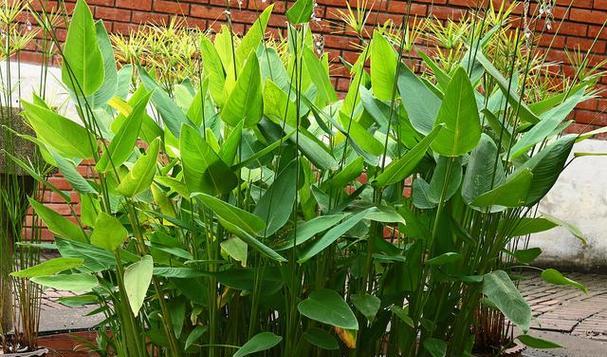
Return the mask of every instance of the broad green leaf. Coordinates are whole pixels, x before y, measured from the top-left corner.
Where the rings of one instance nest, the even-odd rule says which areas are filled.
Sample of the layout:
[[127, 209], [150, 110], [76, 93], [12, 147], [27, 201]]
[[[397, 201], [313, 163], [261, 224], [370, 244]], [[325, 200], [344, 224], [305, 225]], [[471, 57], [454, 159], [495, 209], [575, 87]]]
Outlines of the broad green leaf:
[[509, 150], [510, 145], [513, 142], [511, 129], [504, 123], [492, 112], [486, 108], [481, 111], [487, 124], [489, 125], [497, 137], [501, 137], [501, 149], [505, 151]]
[[[144, 86], [139, 86], [136, 91], [132, 94], [127, 103], [122, 99], [118, 97], [112, 97], [107, 103], [121, 114], [112, 122], [111, 127], [113, 132], [117, 133], [130, 115], [134, 107], [136, 107], [139, 102], [145, 99], [149, 101], [149, 93]], [[140, 134], [141, 138], [150, 144], [156, 137], [164, 137], [164, 131], [160, 128], [159, 124], [144, 111], [142, 114], [142, 120]]]
[[581, 81], [568, 90], [567, 90], [544, 97], [538, 102], [533, 103], [528, 106], [535, 114], [540, 115], [552, 109], [560, 104], [572, 94], [570, 93], [575, 93], [588, 84], [583, 81]]
[[81, 307], [98, 303], [97, 296], [90, 294], [83, 294], [85, 295], [70, 296], [66, 296], [58, 298], [57, 301], [63, 305], [69, 307]]
[[277, 140], [271, 143], [262, 149], [257, 151], [253, 154], [251, 156], [247, 157], [241, 162], [237, 164], [232, 167], [234, 170], [242, 168], [246, 166], [253, 165], [253, 163], [257, 161], [258, 165], [254, 165], [257, 167], [261, 165], [258, 160], [269, 154], [275, 150], [279, 147], [291, 136], [296, 133], [293, 131], [288, 134], [284, 137]]
[[287, 260], [275, 251], [258, 240], [255, 236], [250, 234], [237, 225], [229, 221], [220, 218], [219, 220], [222, 226], [227, 230], [240, 238], [250, 246], [255, 249], [260, 253], [265, 256], [278, 262], [286, 262]]
[[287, 11], [286, 13], [289, 23], [295, 25], [309, 22], [314, 10], [314, 0], [297, 0]]
[[564, 169], [570, 153], [577, 138], [577, 135], [567, 135], [560, 138], [535, 155], [522, 165], [520, 169], [530, 169], [533, 174], [533, 178], [531, 182], [525, 204], [531, 206], [537, 203], [546, 195], [556, 182], [559, 176]]
[[120, 194], [128, 197], [132, 197], [148, 189], [150, 186], [156, 172], [156, 162], [160, 147], [160, 139], [156, 138], [149, 146], [145, 154], [140, 157], [126, 176], [122, 178], [122, 180], [117, 189]]
[[32, 278], [36, 277], [53, 275], [71, 269], [76, 269], [83, 265], [84, 261], [83, 259], [79, 258], [60, 257], [58, 258], [50, 259], [39, 264], [28, 268], [11, 273], [11, 276], [19, 278]]
[[449, 85], [437, 116], [434, 127], [444, 122], [445, 127], [441, 130], [431, 145], [432, 149], [436, 152], [442, 155], [451, 157], [463, 155], [475, 148], [479, 141], [481, 136], [481, 128], [477, 105], [473, 89], [467, 74], [465, 70], [460, 67], [456, 71]]
[[71, 18], [63, 51], [64, 63], [62, 67], [62, 80], [65, 85], [78, 94], [82, 93], [85, 97], [93, 94], [102, 86], [104, 78], [104, 60], [98, 43], [95, 25], [90, 9], [84, 0], [78, 0]]
[[201, 36], [200, 48], [203, 61], [205, 76], [209, 78], [209, 87], [210, 93], [215, 102], [221, 105], [225, 100], [224, 93], [225, 79], [225, 75], [221, 60], [215, 48], [207, 36]]
[[287, 240], [276, 248], [277, 251], [288, 249], [294, 246], [298, 246], [306, 242], [317, 234], [333, 227], [348, 215], [340, 212], [340, 214], [322, 216], [318, 216], [304, 223], [298, 224], [296, 233], [292, 233]]
[[101, 210], [100, 201], [97, 195], [89, 194], [82, 194], [82, 192], [79, 196], [80, 200], [80, 215], [81, 221], [84, 226], [94, 226], [98, 214]]
[[342, 222], [328, 231], [319, 239], [312, 244], [298, 259], [298, 263], [302, 264], [324, 250], [336, 241], [367, 216], [368, 211], [364, 210], [348, 217]]
[[585, 88], [582, 89], [565, 100], [564, 102], [545, 113], [540, 117], [540, 121], [536, 124], [528, 131], [523, 134], [516, 142], [511, 149], [511, 160], [527, 152], [532, 146], [541, 142], [554, 133], [555, 129], [562, 123], [578, 104], [588, 99], [584, 94]]
[[542, 252], [543, 251], [539, 248], [535, 247], [535, 248], [524, 249], [515, 251], [516, 252], [514, 252], [510, 254], [515, 257], [518, 262], [524, 264], [529, 264], [533, 262]]
[[382, 154], [384, 150], [383, 144], [379, 141], [358, 122], [355, 120], [350, 118], [342, 113], [339, 114], [339, 121], [344, 130], [344, 135], [346, 135], [359, 147], [366, 153], [371, 155], [378, 156]]
[[151, 93], [147, 93], [134, 107], [117, 133], [109, 145], [96, 165], [96, 169], [100, 172], [105, 173], [122, 165], [129, 157], [132, 153], [140, 132], [144, 116], [146, 115], [146, 109], [148, 102]]
[[564, 347], [554, 342], [535, 337], [526, 334], [515, 337], [525, 345], [529, 347], [539, 349], [544, 349], [561, 348]]
[[415, 130], [422, 134], [427, 135], [432, 131], [435, 126], [434, 124], [441, 106], [441, 99], [431, 90], [427, 87], [421, 79], [417, 76], [405, 65], [399, 65], [399, 74], [397, 83], [399, 92], [405, 109], [408, 115], [410, 121]]
[[397, 56], [396, 52], [388, 40], [377, 30], [375, 30], [370, 45], [370, 64], [371, 88], [374, 95], [379, 99], [385, 101], [391, 101], [395, 95], [395, 75], [397, 72]]
[[209, 92], [209, 79], [204, 79], [201, 85], [200, 85], [187, 110], [186, 116], [194, 125], [196, 127], [205, 126], [208, 119], [206, 115], [206, 110], [205, 110], [208, 106], [206, 102], [209, 101], [207, 95]]
[[327, 331], [321, 329], [316, 327], [312, 327], [305, 332], [303, 336], [309, 343], [315, 346], [325, 350], [339, 350], [339, 345], [337, 339]]
[[389, 164], [381, 174], [374, 179], [372, 183], [376, 186], [380, 187], [384, 187], [403, 180], [407, 177], [413, 174], [419, 162], [422, 160], [433, 141], [442, 129], [443, 125], [438, 125], [414, 147], [399, 159]]
[[490, 302], [494, 305], [512, 322], [525, 332], [529, 330], [532, 315], [530, 307], [511, 280], [507, 273], [501, 270], [497, 270], [484, 275], [483, 284], [483, 293]]
[[233, 357], [241, 357], [253, 354], [254, 353], [268, 350], [279, 344], [282, 340], [282, 336], [278, 336], [271, 332], [261, 332], [254, 336], [241, 347], [237, 350]]
[[321, 61], [315, 54], [313, 50], [306, 46], [303, 50], [303, 58], [305, 66], [313, 83], [317, 90], [317, 101], [322, 98], [319, 105], [329, 104], [334, 102], [337, 100], [337, 96], [332, 84], [331, 81], [328, 70]]
[[189, 119], [187, 117], [178, 106], [147, 72], [144, 68], [140, 67], [139, 66], [138, 71], [142, 82], [147, 91], [152, 93], [151, 100], [161, 117], [166, 126], [174, 136], [178, 138], [180, 134], [180, 130], [183, 124], [189, 123]]
[[172, 177], [168, 176], [158, 176], [154, 179], [159, 183], [167, 187], [172, 191], [176, 192], [180, 195], [185, 197], [189, 196], [189, 192], [186, 185], [182, 181]]
[[414, 206], [420, 209], [431, 209], [437, 206], [437, 202], [436, 202], [430, 198], [430, 186], [424, 179], [420, 177], [416, 177], [413, 181], [412, 190], [412, 199]]
[[297, 189], [296, 185], [299, 167], [297, 160], [293, 160], [282, 170], [258, 202], [253, 213], [265, 221], [265, 228], [261, 236], [267, 237], [274, 234], [287, 223], [291, 215], [296, 198], [296, 193]]
[[481, 51], [477, 51], [476, 56], [476, 60], [482, 65], [486, 72], [496, 80], [500, 88], [508, 100], [512, 108], [516, 108], [519, 116], [525, 121], [529, 123], [537, 123], [539, 119], [529, 108], [526, 103], [524, 103], [517, 92], [517, 88], [511, 84], [511, 82], [502, 75], [499, 71], [487, 58]]
[[50, 149], [50, 153], [55, 161], [56, 165], [59, 170], [70, 184], [74, 190], [80, 193], [86, 193], [97, 194], [97, 190], [92, 186], [90, 182], [85, 179], [78, 171], [76, 167], [70, 160], [66, 159], [62, 156]]
[[[60, 238], [56, 238], [56, 245], [62, 257], [80, 258], [84, 259], [84, 264], [81, 270], [91, 272], [99, 272], [113, 268], [116, 264], [115, 255], [108, 251], [94, 246], [88, 243]], [[131, 253], [125, 251], [121, 251], [121, 257], [124, 263], [129, 263], [138, 260], [137, 256]]]
[[323, 183], [322, 188], [341, 189], [349, 183], [356, 179], [360, 176], [364, 169], [364, 157], [358, 157], [344, 167], [339, 171], [331, 178]]
[[254, 126], [258, 123], [262, 116], [263, 109], [262, 104], [262, 93], [261, 76], [258, 59], [254, 51], [248, 58], [237, 80], [234, 88], [229, 95], [225, 104], [221, 112], [221, 117], [228, 125], [235, 126], [244, 121], [244, 127], [250, 127]]
[[541, 232], [546, 231], [558, 226], [558, 224], [544, 217], [523, 217], [512, 220], [503, 220], [503, 225], [502, 229], [510, 236], [514, 237], [519, 236], [525, 236], [529, 234]]
[[264, 82], [269, 79], [278, 85], [278, 87], [288, 92], [290, 86], [289, 81], [290, 79], [284, 64], [276, 49], [268, 46], [263, 46], [258, 50], [260, 67], [262, 75], [262, 79]]
[[479, 196], [490, 191], [497, 186], [502, 183], [505, 178], [505, 172], [498, 151], [497, 146], [489, 136], [482, 134], [481, 139], [478, 145], [472, 152], [469, 159], [463, 181], [461, 190], [462, 196], [467, 204], [471, 203]]
[[516, 172], [507, 178], [502, 184], [487, 192], [477, 197], [472, 203], [474, 206], [481, 207], [497, 206], [512, 207], [519, 207], [525, 204], [533, 176], [531, 169], [524, 169]]
[[438, 203], [442, 200], [444, 202], [448, 201], [458, 190], [462, 181], [462, 168], [460, 158], [451, 158], [444, 156], [440, 156], [433, 173], [431, 181], [429, 185], [428, 198], [431, 202]]
[[233, 129], [223, 143], [220, 148], [219, 155], [224, 162], [229, 165], [233, 164], [237, 153], [241, 145], [241, 141], [243, 128], [241, 123]]
[[448, 344], [444, 341], [440, 339], [434, 338], [428, 338], [423, 341], [423, 346], [426, 351], [433, 357], [444, 357], [446, 356]]
[[262, 232], [265, 227], [265, 223], [261, 218], [254, 214], [232, 205], [222, 200], [207, 194], [200, 193], [193, 195], [202, 202], [206, 206], [213, 211], [215, 215], [222, 220], [233, 224], [237, 226], [247, 233], [254, 236]]
[[96, 108], [105, 105], [109, 99], [114, 96], [118, 88], [118, 73], [116, 67], [116, 61], [114, 57], [114, 53], [110, 39], [104, 25], [102, 20], [96, 22], [95, 26], [96, 30], [96, 36], [103, 59], [104, 67], [104, 72], [103, 83], [99, 89], [95, 93], [92, 99], [93, 104]]
[[366, 210], [367, 214], [365, 216], [366, 219], [373, 221], [385, 223], [397, 223], [406, 224], [404, 219], [398, 212], [394, 207], [388, 206], [380, 206], [376, 207], [372, 207]]
[[128, 232], [124, 226], [120, 222], [117, 218], [104, 212], [100, 212], [97, 217], [93, 231], [90, 238], [90, 243], [95, 246], [111, 251], [114, 251], [121, 247], [121, 246], [128, 237]]
[[381, 304], [381, 300], [377, 297], [369, 294], [364, 293], [362, 294], [353, 294], [351, 297], [352, 303], [358, 311], [366, 317], [369, 322], [372, 322], [380, 308]]
[[422, 51], [419, 51], [418, 54], [424, 62], [432, 71], [437, 80], [438, 84], [441, 89], [446, 90], [450, 81], [449, 74], [444, 71], [438, 64]]
[[287, 93], [277, 85], [274, 81], [267, 79], [264, 86], [263, 93], [263, 114], [275, 123], [282, 126], [282, 123], [286, 121], [288, 125], [295, 127], [297, 123], [297, 112], [296, 103], [290, 99]]
[[316, 321], [336, 327], [349, 330], [359, 330], [358, 322], [354, 314], [348, 305], [340, 295], [336, 291], [327, 289], [313, 291], [308, 298], [298, 304], [298, 312], [312, 320]]
[[551, 284], [558, 285], [564, 285], [571, 286], [582, 291], [587, 294], [589, 290], [585, 286], [565, 276], [561, 273], [555, 269], [550, 268], [544, 270], [541, 274], [542, 279], [547, 282]]
[[58, 213], [35, 200], [30, 198], [29, 202], [32, 207], [38, 216], [46, 225], [51, 232], [66, 239], [74, 240], [83, 242], [87, 242], [88, 238], [84, 232], [80, 227]]
[[180, 144], [181, 159], [183, 164], [185, 182], [190, 192], [200, 192], [214, 194], [223, 194], [229, 192], [238, 185], [238, 179], [230, 168], [206, 142], [202, 137], [197, 130], [189, 126], [183, 126], [181, 135]]
[[209, 273], [196, 269], [191, 268], [173, 267], [157, 267], [153, 269], [153, 275], [165, 278], [173, 278], [184, 279], [201, 277], [210, 275]]
[[255, 53], [264, 37], [266, 32], [266, 28], [274, 6], [273, 3], [264, 9], [264, 10], [258, 17], [256, 21], [249, 27], [248, 31], [241, 41], [236, 50], [236, 61], [238, 69], [242, 68], [246, 61], [252, 53]]
[[544, 214], [543, 215], [544, 218], [557, 225], [564, 228], [575, 237], [584, 245], [587, 245], [587, 238], [576, 225], [569, 223], [550, 215]]
[[181, 335], [186, 317], [186, 300], [181, 298], [169, 300], [168, 303], [168, 309], [170, 317], [172, 328], [176, 336], [178, 339]]
[[391, 306], [390, 311], [395, 315], [408, 326], [412, 328], [414, 328], [415, 325], [413, 320], [409, 315], [409, 313], [408, 308], [402, 308], [398, 306]]
[[[234, 39], [234, 35], [232, 30], [225, 24], [220, 26], [220, 31], [215, 35], [214, 42], [214, 47], [221, 61], [223, 67], [226, 73], [230, 76], [235, 76], [237, 71], [234, 58], [234, 52], [233, 50], [236, 45]], [[229, 80], [232, 82], [229, 86], [233, 86], [234, 77]], [[227, 86], [228, 82], [225, 83]]]
[[32, 278], [31, 281], [42, 286], [53, 288], [58, 290], [79, 292], [84, 291], [88, 291], [94, 288], [98, 285], [98, 279], [93, 275], [82, 273], [76, 274], [64, 274], [45, 276], [41, 276]]
[[247, 269], [230, 269], [214, 274], [217, 278], [218, 282], [233, 289], [245, 291], [253, 291], [255, 288], [255, 282], [257, 278], [258, 286], [262, 295], [267, 293], [271, 294], [280, 290], [283, 285], [283, 281], [280, 275], [280, 272], [274, 268], [266, 267], [267, 268]]
[[[322, 169], [327, 170], [332, 170], [336, 169], [338, 165], [337, 161], [326, 148], [325, 144], [308, 131], [303, 127], [299, 127], [299, 136], [297, 137], [291, 134], [288, 135], [288, 139], [294, 143], [298, 143], [300, 148], [303, 153], [313, 164]], [[295, 129], [285, 124], [285, 132], [290, 133], [295, 132]]]
[[195, 343], [207, 332], [208, 328], [208, 326], [196, 326], [190, 333], [187, 338], [186, 340], [184, 349], [187, 351], [191, 346]]
[[432, 258], [426, 261], [426, 265], [436, 266], [453, 263], [456, 262], [460, 261], [462, 259], [462, 255], [460, 253], [454, 252], [447, 252]]
[[93, 158], [93, 146], [96, 151], [96, 141], [94, 136], [89, 133], [87, 129], [53, 111], [41, 106], [24, 101], [22, 101], [25, 116], [28, 121], [40, 139], [55, 149], [59, 153], [65, 157], [74, 158]]
[[243, 267], [245, 267], [247, 263], [247, 255], [248, 251], [247, 247], [248, 247], [246, 243], [240, 239], [236, 237], [234, 237], [221, 242], [220, 246], [227, 254], [235, 260], [241, 262]]
[[137, 316], [144, 302], [148, 288], [150, 285], [154, 268], [152, 256], [146, 255], [141, 258], [141, 260], [130, 265], [124, 270], [124, 288], [127, 295], [129, 304], [134, 315]]

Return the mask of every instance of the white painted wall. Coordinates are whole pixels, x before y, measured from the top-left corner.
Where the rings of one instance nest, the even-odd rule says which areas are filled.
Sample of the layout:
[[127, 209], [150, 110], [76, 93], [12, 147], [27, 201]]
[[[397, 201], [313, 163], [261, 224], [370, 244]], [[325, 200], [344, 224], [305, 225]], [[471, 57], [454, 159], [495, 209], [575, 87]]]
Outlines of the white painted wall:
[[[584, 247], [573, 235], [563, 228], [557, 228], [531, 237], [530, 246], [539, 247], [544, 251], [537, 262], [547, 265], [588, 270], [597, 268], [607, 270], [607, 157], [593, 156], [595, 157], [577, 157], [562, 174], [553, 188], [540, 204], [539, 211], [556, 217], [570, 223], [577, 225], [588, 240], [588, 244]], [[573, 152], [584, 152], [607, 153], [607, 141], [597, 140], [586, 140], [575, 145]]]
[[[30, 101], [33, 93], [39, 94], [40, 90], [41, 66], [36, 64], [22, 63], [19, 65], [14, 61], [10, 63], [10, 71], [12, 80], [11, 87], [14, 99], [13, 106], [17, 106], [19, 96], [18, 94], [20, 90], [23, 99]], [[61, 83], [61, 72], [59, 68], [55, 67], [49, 67], [47, 78], [46, 95], [48, 103], [54, 106], [60, 106], [66, 103], [68, 96], [67, 92]], [[0, 61], [0, 67], [2, 87], [7, 87], [7, 70], [5, 61]]]

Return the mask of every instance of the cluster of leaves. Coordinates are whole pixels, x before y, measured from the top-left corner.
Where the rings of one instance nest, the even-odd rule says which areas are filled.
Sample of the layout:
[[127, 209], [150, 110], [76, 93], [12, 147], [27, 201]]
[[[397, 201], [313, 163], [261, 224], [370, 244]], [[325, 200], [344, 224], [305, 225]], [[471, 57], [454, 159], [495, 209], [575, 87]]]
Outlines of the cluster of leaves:
[[[566, 118], [576, 105], [590, 97], [587, 86], [528, 105], [521, 100], [517, 85], [503, 75], [483, 53], [482, 43], [450, 72], [436, 67], [432, 81], [417, 75], [404, 65], [388, 38], [376, 30], [359, 58], [351, 67], [352, 79], [349, 91], [341, 101], [330, 83], [327, 54], [316, 56], [308, 23], [313, 11], [312, 1], [298, 0], [288, 11], [288, 47], [282, 56], [263, 39], [273, 6], [269, 6], [240, 40], [225, 27], [212, 39], [201, 35], [202, 80], [195, 86], [184, 80], [168, 92], [151, 73], [138, 66], [136, 80], [131, 82], [133, 65], [117, 71], [112, 47], [102, 23], [95, 24], [86, 2], [78, 0], [63, 50], [63, 80], [78, 108], [80, 124], [51, 109], [39, 98], [24, 103], [24, 115], [37, 134], [35, 140], [47, 161], [59, 169], [79, 194], [83, 211], [76, 224], [32, 199], [32, 207], [56, 236], [56, 248], [62, 256], [14, 274], [45, 286], [83, 292], [61, 301], [66, 305], [97, 304], [106, 318], [99, 329], [100, 353], [126, 356], [206, 354], [242, 356], [265, 350], [268, 355], [354, 355], [459, 356], [471, 353], [473, 312], [482, 302], [500, 311], [526, 334], [532, 312], [505, 270], [493, 270], [512, 238], [552, 228], [562, 223], [551, 217], [527, 217], [527, 213], [550, 190], [563, 168], [574, 143], [590, 136], [559, 135], [568, 124]], [[97, 179], [83, 178], [75, 168], [85, 158], [96, 161]], [[538, 254], [537, 250], [508, 251], [522, 264], [530, 264]], [[545, 270], [546, 279], [557, 284], [579, 285], [554, 270]], [[524, 334], [520, 341], [537, 346], [549, 344]], [[402, 195], [406, 178], [413, 178], [412, 195]], [[70, 197], [40, 177], [44, 184], [70, 202]]]

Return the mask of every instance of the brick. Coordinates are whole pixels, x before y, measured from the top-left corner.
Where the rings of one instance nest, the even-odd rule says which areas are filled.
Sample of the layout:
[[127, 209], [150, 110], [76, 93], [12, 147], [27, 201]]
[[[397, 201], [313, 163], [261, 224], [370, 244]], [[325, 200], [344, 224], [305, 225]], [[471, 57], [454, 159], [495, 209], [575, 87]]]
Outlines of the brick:
[[157, 0], [153, 2], [153, 10], [159, 12], [185, 16], [189, 14], [189, 4], [183, 2], [173, 1]]
[[203, 5], [196, 5], [192, 4], [190, 10], [190, 15], [194, 17], [204, 18], [208, 19], [217, 20], [225, 18], [224, 9], [222, 8], [214, 7]]
[[160, 14], [151, 12], [133, 11], [132, 14], [131, 22], [137, 24], [142, 24], [149, 23], [160, 24], [167, 23], [169, 16], [165, 14]]
[[607, 10], [607, 0], [594, 0], [594, 9]]
[[87, 0], [87, 3], [89, 6], [94, 5], [110, 6], [114, 6], [115, 4], [114, 5], [115, 0]]
[[116, 0], [116, 7], [131, 9], [140, 10], [151, 10], [152, 8], [152, 0]]
[[107, 20], [113, 20], [118, 21], [127, 22], [131, 20], [131, 12], [130, 10], [114, 8], [106, 7], [95, 7], [95, 17], [100, 19]]
[[605, 20], [605, 13], [601, 11], [593, 10], [581, 9], [573, 8], [570, 12], [569, 18], [574, 21], [579, 22], [597, 24], [601, 25]]

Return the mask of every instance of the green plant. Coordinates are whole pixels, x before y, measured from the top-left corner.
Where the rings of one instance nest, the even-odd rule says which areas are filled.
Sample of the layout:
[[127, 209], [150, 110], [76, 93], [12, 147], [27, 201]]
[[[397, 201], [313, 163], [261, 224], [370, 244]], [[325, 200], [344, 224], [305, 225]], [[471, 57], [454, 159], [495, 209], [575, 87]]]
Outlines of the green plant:
[[[20, 114], [21, 109], [17, 103], [22, 94], [21, 71], [21, 52], [40, 33], [28, 23], [21, 23], [19, 18], [30, 13], [27, 1], [4, 1], [0, 6], [0, 43], [0, 58], [4, 61], [5, 67], [0, 74], [1, 95], [0, 100], [0, 159], [0, 293], [0, 349], [6, 353], [35, 348], [39, 324], [41, 287], [27, 280], [8, 276], [10, 272], [19, 269], [23, 269], [36, 265], [40, 262], [40, 249], [36, 245], [40, 240], [40, 231], [36, 225], [37, 217], [33, 214], [32, 219], [33, 228], [25, 230], [24, 221], [29, 204], [27, 200], [27, 196], [40, 197], [45, 193], [38, 190], [37, 183], [28, 173], [14, 164], [10, 157], [17, 157], [26, 161], [43, 176], [47, 173], [48, 166], [41, 162], [35, 145], [26, 141], [33, 133], [27, 126]], [[46, 77], [42, 75], [39, 83], [42, 96], [46, 83]]]
[[[257, 352], [278, 356], [341, 355], [463, 356], [472, 353], [474, 316], [480, 305], [499, 310], [523, 331], [520, 341], [533, 345], [541, 341], [527, 336], [532, 313], [505, 269], [495, 269], [502, 254], [512, 254], [520, 264], [530, 264], [537, 252], [510, 248], [515, 237], [565, 224], [551, 217], [531, 217], [527, 215], [552, 186], [564, 168], [573, 143], [591, 136], [560, 135], [574, 106], [592, 96], [591, 83], [584, 83], [576, 90], [527, 105], [512, 76], [505, 77], [485, 55], [487, 44], [476, 36], [469, 48], [476, 49], [444, 69], [425, 56], [433, 76], [418, 76], [400, 61], [412, 31], [375, 30], [370, 40], [360, 37], [361, 57], [351, 66], [352, 82], [344, 98], [339, 100], [329, 78], [328, 55], [317, 55], [308, 23], [314, 8], [311, 0], [297, 0], [287, 12], [289, 23], [286, 46], [277, 48], [264, 38], [272, 7], [267, 8], [241, 39], [226, 26], [214, 37], [199, 35], [201, 77], [197, 82], [168, 83], [139, 65], [135, 81], [119, 81], [131, 68], [118, 69], [103, 24], [95, 23], [86, 2], [78, 0], [63, 49], [62, 79], [77, 104], [80, 124], [64, 117], [38, 98], [24, 104], [25, 116], [35, 131], [38, 146], [79, 193], [83, 209], [75, 224], [33, 199], [29, 202], [56, 237], [56, 245], [61, 257], [13, 274], [41, 285], [82, 292], [79, 296], [62, 299], [65, 305], [95, 304], [106, 319], [99, 326], [98, 353], [117, 356], [179, 355], [243, 356]], [[95, 160], [97, 179], [83, 178], [74, 167], [84, 159]], [[552, 269], [542, 273], [549, 282], [580, 286]], [[412, 178], [412, 195], [403, 195], [405, 180]], [[45, 180], [48, 189], [69, 198]]]
[[116, 33], [109, 36], [116, 55], [116, 59], [123, 65], [141, 66], [151, 73], [155, 73], [159, 82], [170, 90], [174, 84], [184, 81], [198, 78], [199, 74], [198, 62], [199, 51], [197, 42], [202, 32], [195, 28], [189, 28], [186, 21], [177, 17], [172, 17], [168, 24], [149, 24], [141, 27], [125, 36]]

